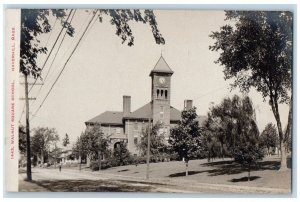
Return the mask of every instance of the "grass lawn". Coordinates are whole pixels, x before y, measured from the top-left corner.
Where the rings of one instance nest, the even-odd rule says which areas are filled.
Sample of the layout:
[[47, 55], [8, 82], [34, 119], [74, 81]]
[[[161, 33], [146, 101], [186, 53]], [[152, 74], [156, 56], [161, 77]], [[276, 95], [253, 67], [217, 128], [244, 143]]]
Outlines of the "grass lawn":
[[[251, 181], [248, 181], [247, 176], [248, 175], [247, 170], [243, 169], [240, 165], [234, 162], [230, 159], [219, 159], [212, 162], [208, 163], [206, 159], [200, 160], [193, 160], [189, 161], [189, 176], [185, 177], [185, 165], [183, 162], [175, 161], [171, 162], [155, 163], [150, 163], [150, 178], [158, 178], [168, 180], [191, 180], [203, 183], [226, 184], [259, 187], [280, 188], [291, 189], [291, 170], [289, 169], [283, 172], [279, 172], [280, 160], [277, 156], [269, 157], [258, 163], [258, 165], [251, 170]], [[142, 164], [137, 166], [133, 165], [116, 167], [100, 171], [102, 173], [129, 176], [133, 178], [145, 178], [146, 164]], [[93, 172], [99, 172], [98, 170]]]

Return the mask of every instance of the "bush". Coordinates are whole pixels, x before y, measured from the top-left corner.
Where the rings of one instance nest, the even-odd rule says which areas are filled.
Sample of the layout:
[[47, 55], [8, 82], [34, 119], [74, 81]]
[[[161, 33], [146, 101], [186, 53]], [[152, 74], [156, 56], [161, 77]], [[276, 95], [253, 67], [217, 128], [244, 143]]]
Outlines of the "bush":
[[135, 164], [145, 164], [147, 162], [147, 158], [144, 156], [136, 156], [135, 159]]

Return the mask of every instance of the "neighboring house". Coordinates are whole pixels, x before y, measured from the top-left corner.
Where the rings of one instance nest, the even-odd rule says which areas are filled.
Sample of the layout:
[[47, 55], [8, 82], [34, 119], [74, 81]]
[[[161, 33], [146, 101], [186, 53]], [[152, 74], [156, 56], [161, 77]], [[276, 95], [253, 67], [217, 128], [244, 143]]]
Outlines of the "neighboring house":
[[[171, 89], [171, 79], [173, 72], [162, 56], [161, 56], [154, 68], [150, 73], [152, 81], [151, 101], [133, 112], [131, 112], [131, 96], [123, 96], [123, 111], [107, 111], [85, 122], [87, 128], [92, 127], [95, 123], [99, 123], [104, 134], [110, 139], [111, 147], [117, 147], [120, 142], [123, 141], [127, 142], [128, 150], [135, 155], [139, 153], [136, 146], [140, 140], [143, 130], [149, 126], [149, 121], [153, 124], [160, 123], [162, 126], [159, 131], [160, 133], [164, 133], [167, 140], [170, 133], [170, 129], [180, 122], [181, 118], [181, 112], [177, 109], [171, 106], [170, 107]], [[184, 108], [188, 109], [192, 107], [192, 100], [184, 100]], [[199, 119], [199, 123], [202, 123], [205, 117], [200, 115]]]

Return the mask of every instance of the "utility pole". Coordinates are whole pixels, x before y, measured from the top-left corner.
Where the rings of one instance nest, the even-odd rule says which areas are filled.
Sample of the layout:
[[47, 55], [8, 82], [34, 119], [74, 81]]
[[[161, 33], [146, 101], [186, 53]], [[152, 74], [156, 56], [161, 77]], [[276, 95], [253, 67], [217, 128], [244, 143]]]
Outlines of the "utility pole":
[[147, 166], [146, 175], [146, 179], [149, 179], [149, 172], [150, 156], [150, 141], [151, 125], [151, 121], [150, 117], [148, 121], [149, 125], [148, 133], [147, 142]]
[[28, 91], [28, 84], [27, 75], [25, 72], [25, 93], [26, 111], [26, 145], [27, 153], [26, 151], [27, 157], [27, 179], [28, 181], [32, 181], [31, 163], [31, 158], [30, 141], [30, 134], [29, 117], [29, 108]]

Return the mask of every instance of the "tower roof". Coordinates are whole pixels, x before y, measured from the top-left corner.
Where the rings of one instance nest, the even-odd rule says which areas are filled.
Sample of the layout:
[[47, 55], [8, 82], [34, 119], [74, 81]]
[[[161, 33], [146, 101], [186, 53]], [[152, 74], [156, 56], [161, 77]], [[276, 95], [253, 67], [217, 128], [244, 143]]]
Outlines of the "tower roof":
[[172, 74], [174, 73], [166, 62], [164, 58], [162, 57], [164, 56], [161, 56], [153, 69], [150, 73], [150, 77], [151, 75], [152, 77], [153, 73], [163, 73]]

